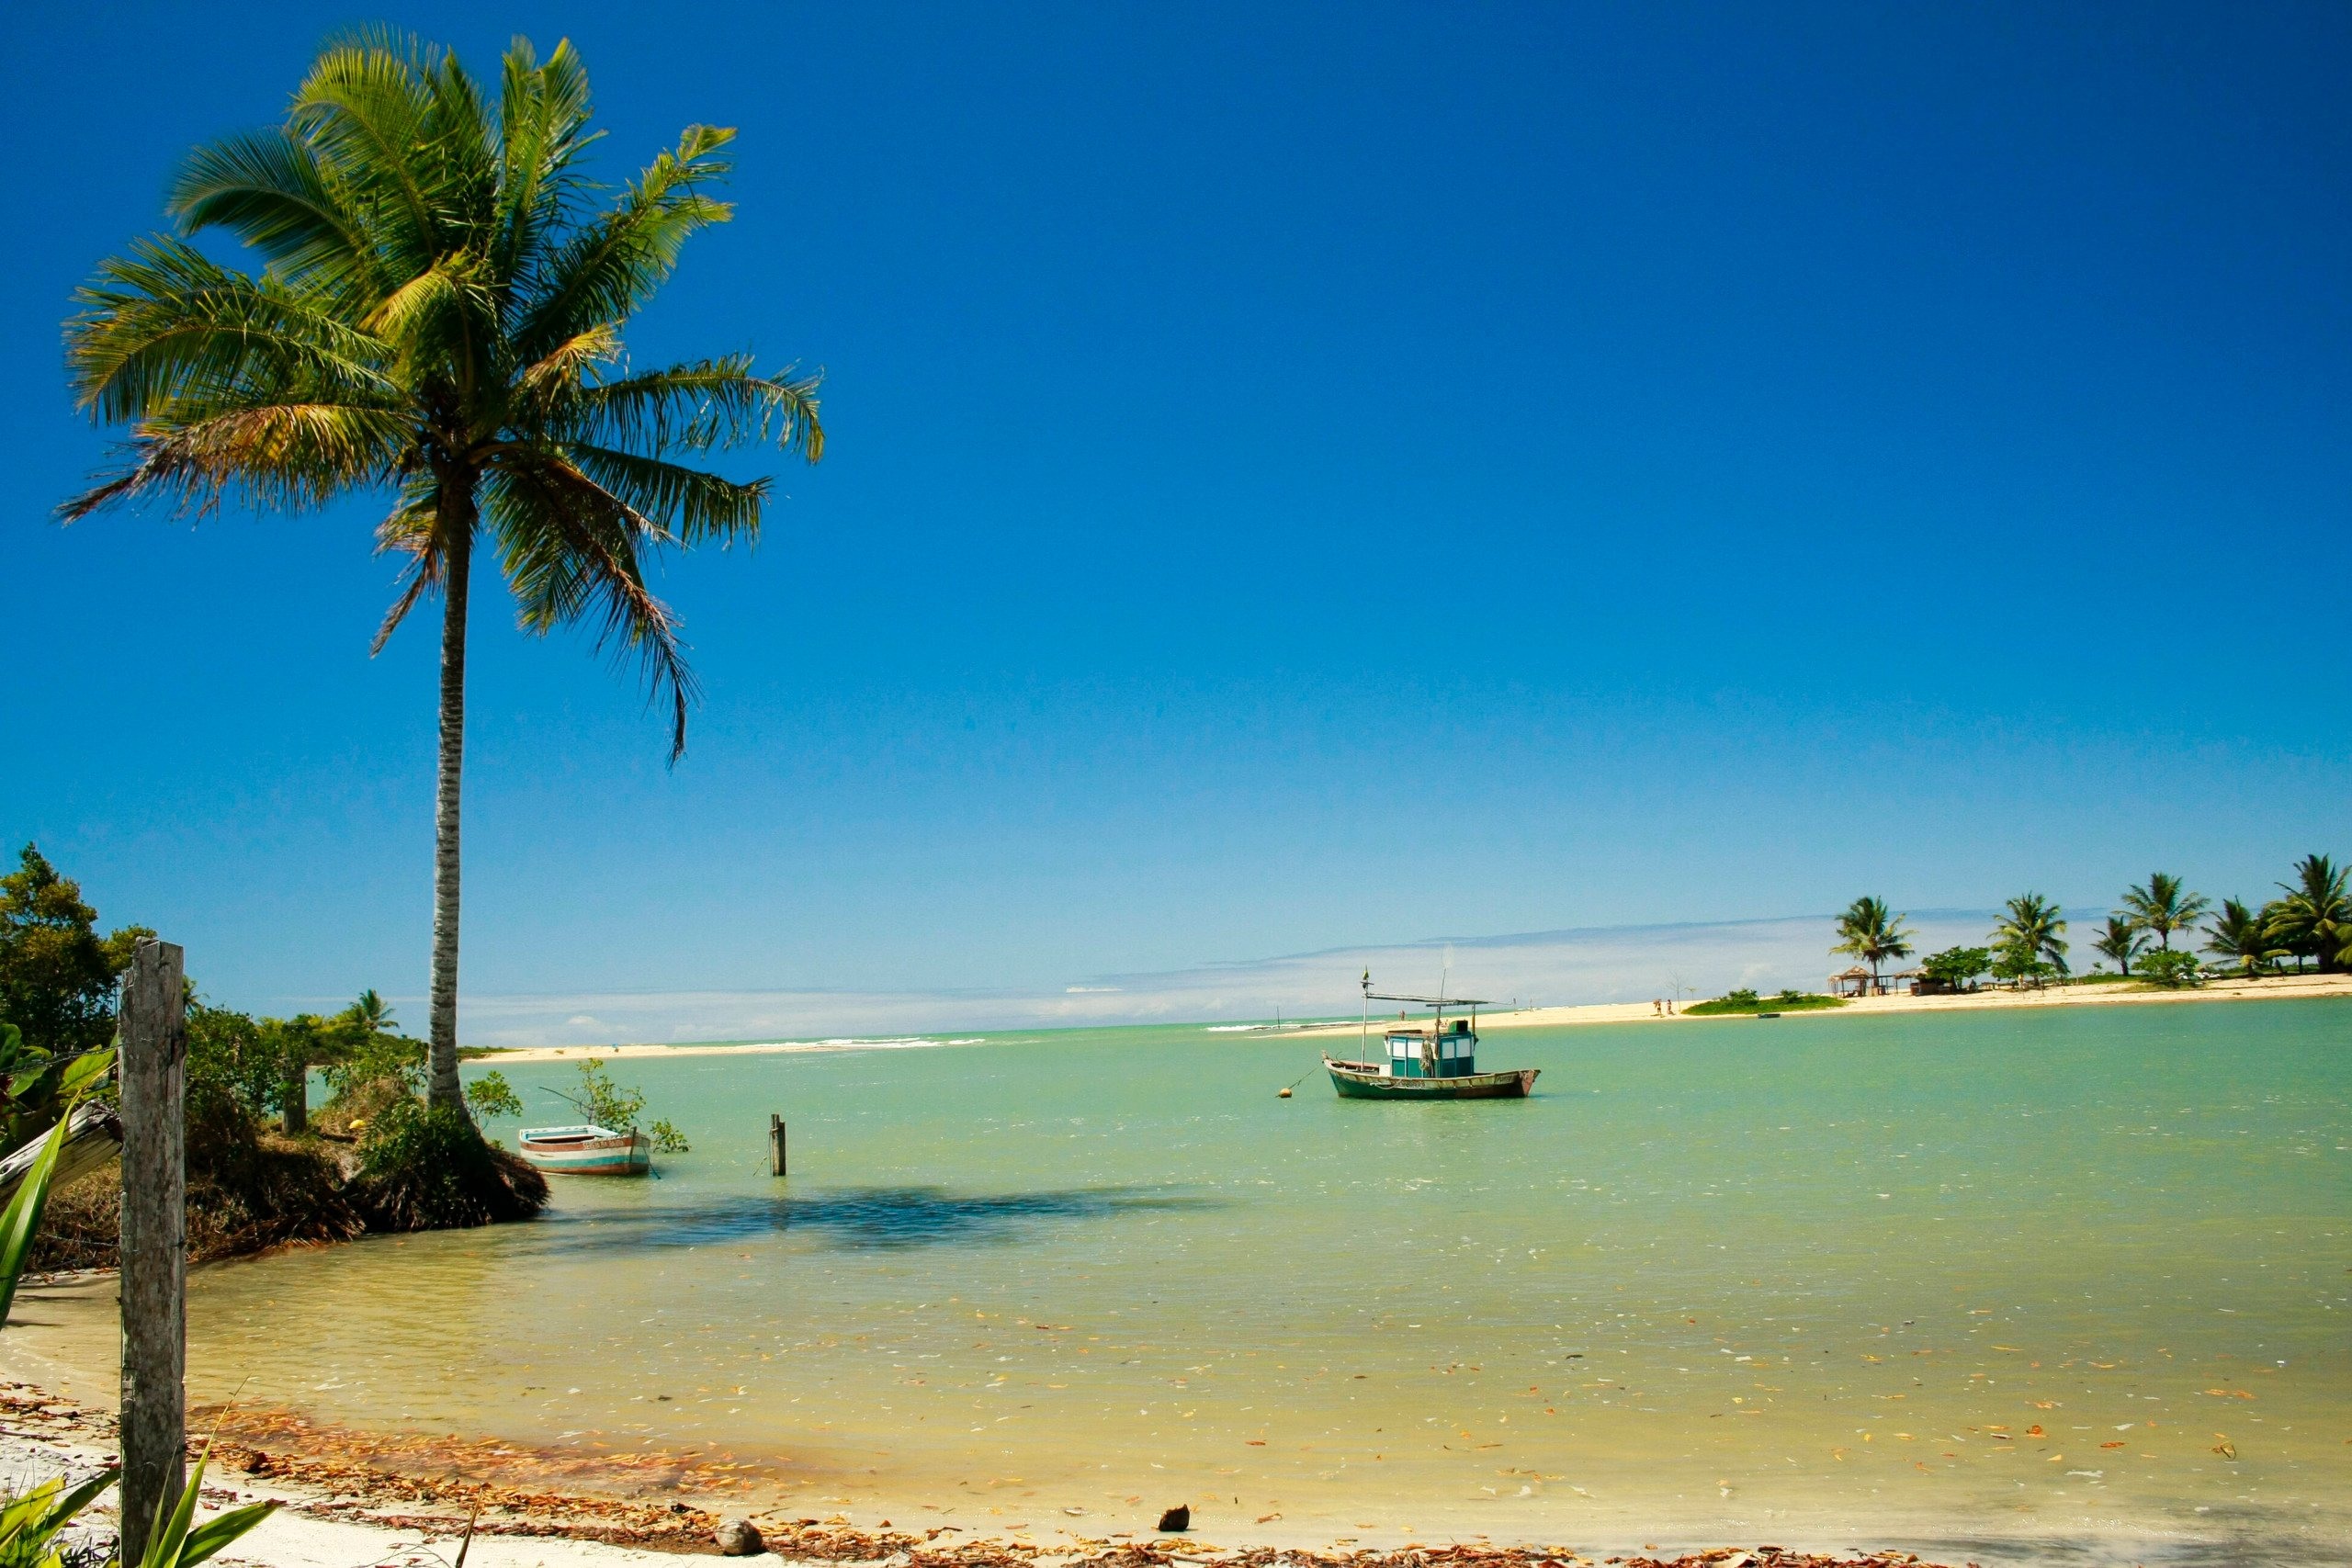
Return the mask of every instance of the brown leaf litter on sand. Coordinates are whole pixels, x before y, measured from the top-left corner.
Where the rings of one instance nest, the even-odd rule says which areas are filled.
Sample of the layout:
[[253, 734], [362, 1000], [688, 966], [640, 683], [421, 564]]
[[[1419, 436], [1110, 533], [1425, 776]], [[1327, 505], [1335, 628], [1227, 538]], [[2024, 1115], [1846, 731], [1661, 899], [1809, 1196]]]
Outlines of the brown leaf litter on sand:
[[[707, 1555], [722, 1512], [744, 1512], [734, 1494], [775, 1474], [717, 1454], [632, 1452], [549, 1453], [502, 1442], [357, 1433], [272, 1410], [191, 1413], [192, 1425], [219, 1427], [213, 1460], [222, 1479], [266, 1480], [322, 1495], [294, 1499], [295, 1512], [399, 1530], [457, 1536], [472, 1517], [477, 1534], [572, 1539]], [[955, 1540], [958, 1528], [862, 1531], [840, 1522], [752, 1512], [770, 1551], [782, 1558], [840, 1563], [892, 1562], [892, 1568], [1932, 1568], [1909, 1552], [1819, 1556], [1770, 1546], [1724, 1548], [1674, 1557], [1595, 1555], [1565, 1547], [1414, 1546], [1321, 1551], [1268, 1547], [1230, 1550], [1180, 1537], [1128, 1543], [1082, 1537], [1057, 1545], [990, 1539]], [[19, 1436], [96, 1445], [114, 1441], [114, 1417], [23, 1384], [0, 1383], [0, 1421]], [[604, 1496], [560, 1486], [594, 1476], [663, 1495]]]

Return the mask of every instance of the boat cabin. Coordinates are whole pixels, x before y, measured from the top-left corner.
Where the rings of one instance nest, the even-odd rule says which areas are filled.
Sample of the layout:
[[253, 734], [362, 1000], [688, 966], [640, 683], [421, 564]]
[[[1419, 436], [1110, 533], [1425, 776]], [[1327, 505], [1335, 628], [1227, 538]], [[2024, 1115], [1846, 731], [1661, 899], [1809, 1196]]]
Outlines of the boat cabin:
[[1434, 1025], [1390, 1027], [1385, 1032], [1387, 1076], [1394, 1077], [1426, 1078], [1465, 1077], [1475, 1075], [1477, 1038], [1468, 1019], [1438, 1020]]

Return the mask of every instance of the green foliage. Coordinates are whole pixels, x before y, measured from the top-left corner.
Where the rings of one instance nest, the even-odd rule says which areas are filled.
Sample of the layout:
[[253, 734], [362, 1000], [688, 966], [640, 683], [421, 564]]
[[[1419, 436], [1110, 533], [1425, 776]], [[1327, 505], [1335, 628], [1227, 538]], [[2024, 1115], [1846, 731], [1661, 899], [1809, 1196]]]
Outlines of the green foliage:
[[579, 1064], [580, 1085], [578, 1094], [562, 1096], [581, 1110], [590, 1121], [618, 1132], [635, 1128], [646, 1103], [641, 1090], [618, 1086], [609, 1074], [605, 1072], [603, 1059], [591, 1057]]
[[262, 1022], [241, 1012], [198, 1001], [192, 1001], [187, 1012], [186, 1086], [190, 1121], [219, 1122], [235, 1114], [258, 1119], [276, 1106], [283, 1074], [265, 1040]]
[[2205, 953], [2236, 964], [2242, 976], [2251, 978], [2272, 971], [2279, 960], [2291, 954], [2271, 932], [2274, 909], [2251, 910], [2240, 899], [2224, 899], [2221, 914], [2214, 918]]
[[470, 1113], [477, 1119], [516, 1118], [525, 1113], [523, 1102], [503, 1073], [492, 1069], [466, 1084], [464, 1094]]
[[2062, 934], [2068, 929], [2060, 907], [2038, 894], [2030, 893], [2007, 901], [2007, 912], [1991, 935], [1994, 976], [2013, 982], [2040, 981], [2065, 975], [2068, 946]]
[[2132, 965], [2148, 948], [2148, 939], [2141, 925], [2131, 917], [2119, 912], [2110, 914], [2106, 919], [2100, 933], [2092, 943], [2093, 951], [2117, 963], [2121, 975], [2129, 976]]
[[45, 1212], [56, 1168], [66, 1139], [69, 1122], [62, 1117], [51, 1130], [28, 1173], [0, 1214], [0, 1325], [5, 1324], [12, 1307], [14, 1292], [30, 1258], [33, 1242]]
[[138, 1568], [193, 1568], [214, 1556], [258, 1525], [281, 1505], [275, 1498], [232, 1508], [199, 1524], [195, 1517], [209, 1449], [199, 1458], [180, 1496], [167, 1511], [160, 1498], [155, 1521], [148, 1533]]
[[[0, 1500], [0, 1568], [62, 1568], [67, 1559], [60, 1538], [63, 1530], [119, 1478], [119, 1467], [110, 1466], [69, 1490], [57, 1477]], [[266, 1500], [230, 1509], [200, 1523], [196, 1518], [209, 1452], [199, 1460], [178, 1498], [162, 1500], [139, 1562], [139, 1568], [196, 1568], [241, 1539], [280, 1506], [278, 1500]]]
[[2151, 985], [2167, 988], [2195, 987], [2202, 983], [2202, 972], [2195, 957], [2187, 952], [2161, 949], [2145, 956], [2142, 961], [2139, 978]]
[[[617, 1132], [638, 1130], [646, 1101], [640, 1089], [620, 1086], [604, 1070], [602, 1059], [590, 1057], [579, 1065], [581, 1082], [577, 1095], [555, 1091], [581, 1111], [589, 1121]], [[647, 1131], [654, 1153], [690, 1153], [688, 1142], [681, 1131], [666, 1120], [657, 1120]]]
[[461, 1107], [428, 1107], [413, 1098], [395, 1102], [369, 1122], [361, 1148], [361, 1168], [350, 1190], [371, 1229], [389, 1231], [458, 1228], [530, 1218], [546, 1204], [545, 1177], [521, 1159], [487, 1143]]
[[1955, 946], [1928, 956], [1920, 965], [1920, 978], [1956, 990], [1966, 988], [1992, 968], [1993, 957], [1991, 950], [1982, 947]]
[[2156, 935], [2160, 951], [2170, 951], [2169, 937], [2176, 931], [2188, 930], [2211, 908], [2207, 897], [2188, 891], [2180, 879], [2160, 872], [2153, 874], [2146, 885], [2127, 889], [2122, 900], [2129, 925]]
[[1768, 1012], [1815, 1010], [1847, 1005], [1839, 998], [1786, 989], [1771, 997], [1761, 997], [1752, 988], [1739, 988], [1726, 993], [1724, 997], [1690, 1005], [1681, 1010], [1689, 1016], [1735, 1016]]
[[96, 910], [82, 901], [79, 885], [62, 875], [29, 842], [20, 852], [18, 871], [0, 878], [0, 1015], [18, 1026], [30, 1048], [60, 1056], [102, 1048], [113, 1035], [114, 990], [139, 939], [154, 933], [139, 927], [123, 928], [102, 939], [96, 931]]
[[0, 1501], [0, 1568], [61, 1568], [66, 1559], [59, 1538], [64, 1529], [119, 1478], [119, 1468], [110, 1466], [68, 1491], [62, 1477], [48, 1480]]
[[1914, 933], [1903, 924], [1904, 917], [1894, 913], [1883, 899], [1868, 896], [1859, 898], [1838, 917], [1837, 928], [1840, 940], [1829, 951], [1855, 956], [1870, 966], [1874, 977], [1883, 961], [1907, 957], [1915, 951], [1910, 940]]
[[521, 40], [504, 56], [503, 91], [485, 92], [447, 50], [381, 33], [330, 43], [297, 90], [283, 127], [197, 148], [173, 183], [167, 207], [181, 236], [222, 230], [264, 265], [242, 272], [179, 237], [153, 237], [100, 265], [67, 330], [68, 371], [80, 403], [101, 421], [129, 425], [127, 461], [115, 475], [62, 509], [69, 518], [136, 497], [201, 510], [232, 492], [262, 508], [307, 511], [355, 492], [390, 490], [398, 499], [376, 536], [409, 570], [379, 639], [470, 559], [477, 531], [507, 577], [526, 628], [537, 634], [585, 621], [668, 702], [675, 755], [695, 690], [673, 615], [649, 589], [649, 558], [663, 550], [755, 540], [771, 489], [678, 461], [727, 447], [764, 445], [816, 461], [823, 449], [813, 377], [760, 377], [747, 354], [643, 369], [628, 363], [622, 331], [670, 276], [687, 240], [732, 215], [710, 192], [730, 171], [731, 130], [693, 125], [633, 182], [616, 188], [592, 182], [580, 158], [594, 140], [584, 65], [567, 41], [543, 62]]
[[2352, 964], [2352, 868], [2338, 869], [2328, 856], [2313, 853], [2296, 863], [2297, 881], [2279, 885], [2283, 897], [2269, 906], [2268, 934], [2297, 958], [2314, 958], [2324, 974]]
[[360, 1036], [336, 1059], [324, 1065], [324, 1076], [331, 1093], [339, 1098], [350, 1096], [375, 1085], [389, 1085], [410, 1096], [422, 1092], [428, 1049], [424, 1042], [390, 1032]]
[[102, 1091], [114, 1059], [111, 1049], [60, 1056], [27, 1043], [15, 1025], [0, 1021], [0, 1153], [13, 1151], [46, 1131], [62, 1117], [72, 1101], [85, 1093]]

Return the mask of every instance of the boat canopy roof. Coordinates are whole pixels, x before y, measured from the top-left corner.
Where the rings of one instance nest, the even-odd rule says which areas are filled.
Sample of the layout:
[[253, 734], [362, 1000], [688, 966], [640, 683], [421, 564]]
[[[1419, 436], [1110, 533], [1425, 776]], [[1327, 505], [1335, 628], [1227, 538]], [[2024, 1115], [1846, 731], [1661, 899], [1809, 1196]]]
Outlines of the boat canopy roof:
[[1366, 989], [1364, 993], [1367, 999], [1389, 1000], [1423, 1005], [1434, 1008], [1464, 1007], [1481, 1007], [1492, 1005], [1487, 999], [1463, 998], [1435, 998], [1417, 996], [1373, 993]]

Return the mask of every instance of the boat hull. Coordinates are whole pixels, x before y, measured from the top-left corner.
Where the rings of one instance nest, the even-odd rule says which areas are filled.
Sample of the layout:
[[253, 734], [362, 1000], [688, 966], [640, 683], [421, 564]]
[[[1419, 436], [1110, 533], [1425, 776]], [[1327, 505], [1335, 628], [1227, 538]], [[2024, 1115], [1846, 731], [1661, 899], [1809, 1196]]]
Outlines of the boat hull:
[[1389, 1077], [1364, 1065], [1345, 1063], [1326, 1057], [1324, 1062], [1340, 1097], [1416, 1101], [1518, 1098], [1527, 1098], [1541, 1069], [1519, 1069], [1448, 1077], [1416, 1078]]
[[539, 1142], [526, 1135], [519, 1140], [519, 1151], [524, 1158], [542, 1172], [552, 1175], [636, 1177], [650, 1173], [650, 1141], [641, 1133], [626, 1133], [600, 1138]]

